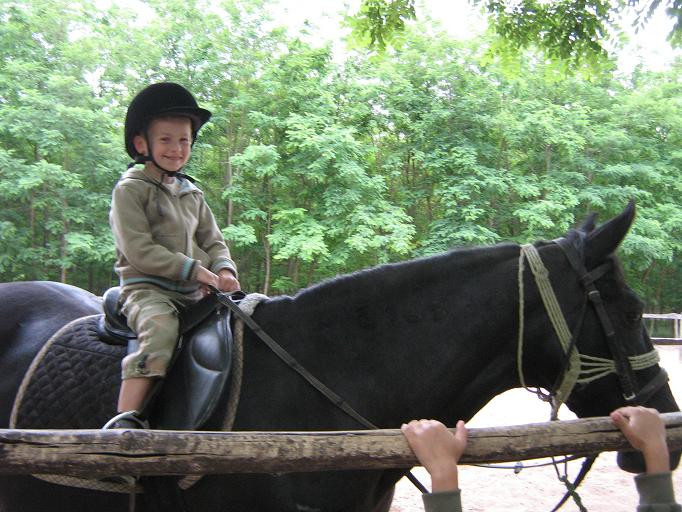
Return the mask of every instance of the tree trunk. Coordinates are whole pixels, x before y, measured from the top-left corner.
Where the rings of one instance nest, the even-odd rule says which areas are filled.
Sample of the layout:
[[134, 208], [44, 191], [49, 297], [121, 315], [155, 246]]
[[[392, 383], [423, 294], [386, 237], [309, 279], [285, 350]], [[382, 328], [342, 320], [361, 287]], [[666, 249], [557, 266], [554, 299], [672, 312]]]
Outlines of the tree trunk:
[[268, 296], [271, 276], [271, 248], [268, 236], [271, 232], [272, 213], [269, 209], [267, 215], [266, 229], [263, 236], [264, 258], [264, 281], [262, 293]]
[[68, 205], [66, 200], [64, 197], [62, 200], [62, 231], [60, 235], [60, 280], [62, 283], [66, 283], [67, 268], [66, 267], [67, 247], [66, 234], [68, 234], [69, 228], [69, 224], [68, 219], [65, 214], [67, 210]]

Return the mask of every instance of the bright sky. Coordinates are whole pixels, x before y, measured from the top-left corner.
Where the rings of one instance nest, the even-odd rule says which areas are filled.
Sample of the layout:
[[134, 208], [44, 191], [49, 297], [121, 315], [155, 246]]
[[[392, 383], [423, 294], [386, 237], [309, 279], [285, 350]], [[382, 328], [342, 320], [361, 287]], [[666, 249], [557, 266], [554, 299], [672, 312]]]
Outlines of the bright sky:
[[[344, 48], [342, 40], [347, 31], [342, 28], [343, 12], [357, 12], [361, 0], [278, 0], [270, 8], [276, 26], [287, 25], [292, 34], [304, 29], [310, 34], [308, 39], [314, 44], [321, 44], [332, 40], [335, 53], [343, 56]], [[660, 7], [644, 29], [638, 33], [631, 32], [629, 45], [619, 53], [619, 69], [624, 72], [629, 72], [641, 61], [647, 69], [660, 70], [670, 65], [676, 56], [682, 56], [682, 49], [673, 50], [665, 39], [673, 25], [673, 20], [665, 14], [665, 7]], [[486, 24], [485, 16], [467, 0], [417, 0], [416, 5], [417, 17], [421, 19], [430, 18], [437, 21], [453, 37], [460, 39], [472, 37], [484, 31]], [[150, 11], [138, 0], [97, 0], [103, 5], [112, 3], [136, 6], [142, 13], [141, 17], [145, 19], [145, 11]], [[622, 25], [631, 25], [628, 21]]]
[[[340, 40], [344, 33], [341, 27], [342, 14], [348, 6], [356, 13], [361, 0], [280, 0], [272, 9], [276, 23], [289, 26], [293, 32], [301, 30], [307, 20], [313, 26], [308, 28], [313, 42], [334, 41], [336, 51], [342, 51]], [[634, 30], [630, 35], [630, 42], [620, 54], [619, 66], [622, 71], [628, 72], [641, 60], [646, 67], [655, 70], [663, 69], [673, 61], [676, 55], [681, 56], [682, 50], [672, 50], [666, 38], [673, 25], [673, 20], [665, 15], [664, 8], [659, 8], [644, 30], [635, 35]], [[472, 7], [468, 0], [418, 0], [416, 8], [418, 18], [422, 19], [428, 16], [438, 21], [447, 32], [455, 38], [464, 39], [471, 37], [485, 30], [485, 18], [477, 8]]]

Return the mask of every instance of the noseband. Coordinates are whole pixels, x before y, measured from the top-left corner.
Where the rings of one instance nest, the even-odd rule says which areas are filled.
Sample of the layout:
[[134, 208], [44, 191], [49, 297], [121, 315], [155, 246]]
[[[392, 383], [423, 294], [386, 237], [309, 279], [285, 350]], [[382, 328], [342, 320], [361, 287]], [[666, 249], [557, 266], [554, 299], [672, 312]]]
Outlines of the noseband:
[[[647, 353], [635, 356], [627, 356], [624, 347], [616, 338], [615, 330], [605, 307], [600, 293], [594, 283], [612, 268], [613, 262], [609, 260], [588, 272], [575, 246], [566, 237], [552, 241], [561, 248], [575, 272], [585, 292], [583, 305], [579, 319], [573, 332], [569, 329], [549, 280], [549, 273], [544, 265], [537, 249], [531, 244], [521, 246], [518, 275], [519, 295], [519, 332], [517, 356], [517, 366], [521, 385], [528, 389], [524, 377], [522, 365], [523, 350], [524, 308], [523, 271], [526, 259], [533, 274], [548, 315], [565, 354], [564, 364], [556, 383], [548, 396], [542, 397], [552, 403], [552, 419], [556, 419], [559, 407], [567, 400], [576, 383], [586, 384], [612, 373], [618, 376], [624, 400], [628, 404], [645, 404], [667, 382], [668, 376], [664, 369], [660, 368], [656, 376], [642, 388], [638, 387], [634, 372], [656, 365], [659, 361], [658, 353], [655, 349]], [[576, 345], [589, 303], [594, 308], [601, 325], [613, 359], [604, 358], [580, 354]]]

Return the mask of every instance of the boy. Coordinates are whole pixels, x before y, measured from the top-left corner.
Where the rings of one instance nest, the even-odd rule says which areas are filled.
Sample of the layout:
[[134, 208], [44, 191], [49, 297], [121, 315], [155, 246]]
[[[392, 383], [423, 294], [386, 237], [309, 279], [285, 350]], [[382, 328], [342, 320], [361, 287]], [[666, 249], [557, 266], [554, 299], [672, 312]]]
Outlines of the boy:
[[[192, 146], [202, 125], [209, 120], [211, 113], [199, 107], [189, 91], [176, 83], [156, 83], [139, 92], [129, 105], [125, 122], [125, 144], [127, 152], [134, 160], [114, 188], [110, 216], [110, 222], [116, 246], [117, 260], [115, 267], [122, 288], [120, 302], [130, 328], [138, 335], [139, 349], [125, 357], [122, 363], [122, 382], [118, 403], [118, 415], [106, 424], [106, 428], [133, 428], [146, 426], [139, 414], [152, 388], [154, 379], [164, 377], [179, 336], [178, 309], [199, 300], [207, 291], [209, 285], [226, 292], [238, 290], [237, 270], [219, 229], [202, 193], [181, 170], [190, 158]], [[144, 168], [132, 168], [136, 164], [143, 164]]]

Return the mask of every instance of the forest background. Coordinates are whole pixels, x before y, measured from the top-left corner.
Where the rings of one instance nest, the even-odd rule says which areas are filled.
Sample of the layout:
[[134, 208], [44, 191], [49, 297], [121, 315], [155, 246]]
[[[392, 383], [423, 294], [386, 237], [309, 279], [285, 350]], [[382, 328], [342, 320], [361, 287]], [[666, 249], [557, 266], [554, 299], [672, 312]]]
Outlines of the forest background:
[[340, 60], [328, 45], [315, 45], [268, 20], [261, 1], [149, 0], [144, 4], [155, 13], [142, 23], [134, 11], [116, 4], [103, 8], [88, 0], [24, 0], [0, 3], [0, 281], [51, 280], [67, 282], [99, 294], [118, 281], [113, 271], [114, 247], [107, 220], [111, 190], [129, 160], [123, 148], [122, 125], [127, 104], [136, 92], [153, 81], [168, 80], [185, 84], [214, 116], [199, 136], [187, 173], [197, 178], [238, 262], [243, 289], [271, 294], [290, 293], [322, 279], [379, 264], [428, 255], [459, 246], [554, 239], [595, 211], [602, 220], [620, 212], [631, 198], [637, 202], [638, 218], [620, 250], [630, 283], [645, 300], [648, 312], [682, 311], [682, 60], [661, 72], [638, 66], [624, 75], [606, 62], [598, 72], [567, 74], [565, 68], [529, 49], [515, 64], [489, 57], [490, 39], [486, 33], [465, 41], [456, 40], [424, 18], [407, 25], [384, 53], [349, 47]]

